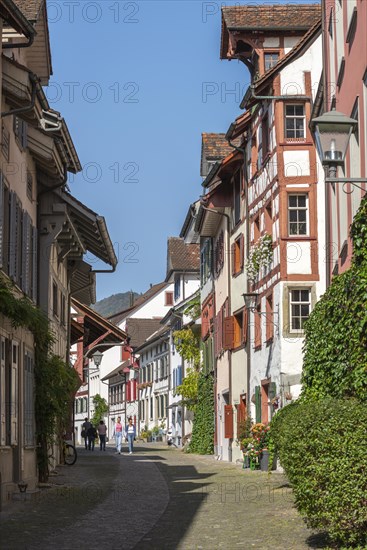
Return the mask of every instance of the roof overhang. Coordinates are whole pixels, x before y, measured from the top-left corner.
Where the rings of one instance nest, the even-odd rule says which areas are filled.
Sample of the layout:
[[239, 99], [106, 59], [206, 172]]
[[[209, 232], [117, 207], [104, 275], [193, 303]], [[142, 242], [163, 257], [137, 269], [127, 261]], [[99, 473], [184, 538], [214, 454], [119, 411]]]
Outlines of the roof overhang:
[[33, 40], [36, 32], [31, 22], [28, 21], [21, 11], [12, 0], [1, 0], [0, 7], [0, 17], [4, 20], [3, 29], [3, 40], [5, 37], [5, 44], [12, 38], [22, 38], [30, 40]]
[[80, 259], [75, 262], [71, 269], [71, 279], [70, 286], [71, 295], [73, 296], [81, 303], [89, 305], [96, 302], [96, 277], [92, 270], [90, 265]]
[[70, 194], [64, 191], [59, 191], [62, 202], [66, 203], [69, 217], [85, 249], [101, 260], [115, 269], [117, 265], [117, 259], [106, 225], [104, 217], [100, 216], [87, 207]]
[[[2, 89], [6, 103], [10, 106], [10, 112], [15, 109], [24, 108], [29, 108], [18, 115], [21, 119], [26, 121], [33, 130], [39, 131], [32, 134], [32, 138], [33, 142], [40, 138], [40, 134], [52, 139], [55, 143], [54, 146], [68, 171], [74, 173], [80, 172], [82, 167], [65, 121], [58, 112], [50, 108], [46, 95], [37, 77], [26, 67], [3, 55], [2, 60], [3, 75], [2, 82]], [[57, 121], [58, 127], [51, 134], [49, 130], [43, 129], [42, 125], [47, 117], [52, 117], [53, 120]]]

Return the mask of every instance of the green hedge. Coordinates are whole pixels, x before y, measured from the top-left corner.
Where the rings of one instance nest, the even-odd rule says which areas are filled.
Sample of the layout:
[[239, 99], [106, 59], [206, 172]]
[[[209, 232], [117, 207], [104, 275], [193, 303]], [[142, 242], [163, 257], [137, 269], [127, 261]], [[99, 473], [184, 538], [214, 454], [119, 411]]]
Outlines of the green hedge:
[[328, 399], [321, 401], [299, 402], [288, 406], [277, 413], [271, 423], [271, 435], [281, 463], [293, 488], [297, 508], [309, 527], [327, 531], [333, 543], [345, 545], [367, 545], [367, 455], [366, 442], [367, 406], [353, 399], [344, 399], [336, 400]]

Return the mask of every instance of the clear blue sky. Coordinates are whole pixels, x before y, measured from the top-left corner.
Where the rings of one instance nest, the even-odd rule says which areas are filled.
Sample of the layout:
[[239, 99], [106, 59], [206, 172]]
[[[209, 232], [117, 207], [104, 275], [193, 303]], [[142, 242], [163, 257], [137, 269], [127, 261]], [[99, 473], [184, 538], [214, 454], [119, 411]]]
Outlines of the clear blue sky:
[[[200, 173], [201, 132], [226, 132], [230, 124], [240, 112], [238, 105], [248, 85], [248, 74], [244, 64], [219, 60], [221, 23], [220, 5], [234, 5], [236, 2], [168, 1], [124, 1], [106, 0], [94, 2], [86, 0], [72, 2], [48, 0], [49, 21], [54, 75], [47, 93], [51, 107], [61, 111], [66, 120], [84, 169], [83, 174], [71, 177], [69, 185], [72, 193], [89, 207], [104, 216], [119, 259], [115, 274], [97, 275], [97, 299], [128, 290], [144, 292], [150, 284], [164, 280], [166, 273], [166, 253], [167, 237], [179, 235], [189, 206], [202, 192]], [[94, 263], [95, 268], [104, 268], [100, 263]]]

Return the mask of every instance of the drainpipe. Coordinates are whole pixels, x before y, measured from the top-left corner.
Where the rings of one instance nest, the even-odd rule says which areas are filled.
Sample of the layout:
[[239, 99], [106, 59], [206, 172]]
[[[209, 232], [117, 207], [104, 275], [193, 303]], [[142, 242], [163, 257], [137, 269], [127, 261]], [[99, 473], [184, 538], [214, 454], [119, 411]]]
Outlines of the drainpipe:
[[[230, 248], [230, 217], [228, 214], [220, 212], [214, 209], [208, 208], [201, 203], [201, 207], [205, 210], [226, 217], [227, 221], [227, 249], [229, 254]], [[228, 276], [227, 274], [228, 296], [228, 309], [230, 313], [231, 311], [231, 271], [230, 266], [227, 261]], [[231, 353], [229, 353], [228, 364], [229, 362], [229, 403], [232, 404], [232, 374]], [[229, 455], [229, 462], [232, 462], [232, 447], [233, 439], [231, 439], [229, 443], [229, 449], [228, 447]], [[215, 376], [216, 374], [216, 369], [215, 370]]]
[[[305, 100], [312, 101], [312, 98], [313, 97], [299, 94], [297, 95], [255, 95], [255, 85], [251, 84], [249, 88], [251, 93], [251, 97], [255, 99], [260, 101], [265, 100], [286, 100], [290, 101], [299, 100]], [[245, 108], [246, 97], [246, 93], [240, 104], [240, 108], [243, 109]]]

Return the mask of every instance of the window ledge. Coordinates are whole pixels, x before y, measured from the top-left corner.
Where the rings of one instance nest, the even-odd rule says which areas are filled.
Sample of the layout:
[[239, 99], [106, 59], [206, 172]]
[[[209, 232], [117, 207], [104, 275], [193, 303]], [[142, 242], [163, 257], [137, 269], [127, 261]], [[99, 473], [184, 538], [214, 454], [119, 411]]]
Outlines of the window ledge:
[[281, 240], [286, 241], [316, 241], [317, 239], [316, 237], [312, 236], [301, 236], [296, 235], [292, 236], [282, 237]]

